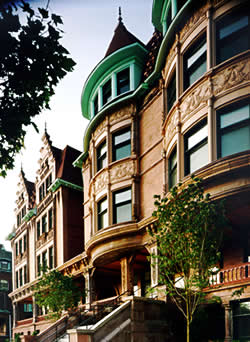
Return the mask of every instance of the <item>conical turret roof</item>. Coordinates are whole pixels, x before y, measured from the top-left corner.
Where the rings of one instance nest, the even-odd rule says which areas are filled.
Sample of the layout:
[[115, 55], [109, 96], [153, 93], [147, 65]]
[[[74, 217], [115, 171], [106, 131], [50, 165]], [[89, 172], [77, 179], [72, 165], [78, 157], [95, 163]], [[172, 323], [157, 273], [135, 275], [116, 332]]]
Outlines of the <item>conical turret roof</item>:
[[114, 32], [114, 34], [106, 53], [105, 56], [106, 57], [110, 55], [114, 52], [118, 50], [123, 47], [130, 45], [134, 43], [138, 43], [145, 47], [145, 46], [140, 40], [127, 30], [125, 26], [122, 21], [121, 13], [119, 7], [119, 13], [118, 24]]

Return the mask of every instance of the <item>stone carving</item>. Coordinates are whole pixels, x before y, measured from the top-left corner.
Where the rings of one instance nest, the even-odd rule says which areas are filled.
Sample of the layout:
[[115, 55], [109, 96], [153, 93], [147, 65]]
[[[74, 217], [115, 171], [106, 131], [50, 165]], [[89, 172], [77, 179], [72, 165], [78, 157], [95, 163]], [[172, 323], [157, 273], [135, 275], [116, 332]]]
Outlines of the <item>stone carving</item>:
[[134, 170], [133, 161], [128, 161], [130, 162], [125, 162], [113, 167], [111, 170], [110, 174], [111, 182], [116, 181], [116, 180], [128, 177], [130, 177], [134, 174]]
[[208, 8], [206, 4], [205, 6], [199, 9], [190, 19], [185, 25], [183, 28], [180, 33], [180, 41], [181, 43], [185, 40], [186, 36], [186, 35], [190, 33], [189, 31], [194, 29], [197, 23], [206, 19], [206, 12]]
[[131, 117], [134, 111], [133, 105], [131, 105], [129, 106], [124, 108], [116, 112], [110, 116], [110, 120], [109, 118], [111, 124], [115, 123], [115, 122], [126, 118]]
[[166, 81], [167, 74], [169, 70], [170, 64], [171, 66], [172, 61], [176, 55], [176, 41], [171, 47], [167, 55], [167, 57], [165, 67], [163, 71], [162, 70], [162, 75]]
[[95, 185], [95, 192], [100, 192], [102, 190], [107, 186], [108, 182], [108, 174], [106, 170], [105, 172], [103, 172], [96, 178]]
[[199, 107], [203, 104], [210, 98], [212, 94], [211, 87], [209, 83], [209, 81], [205, 81], [201, 86], [199, 86], [192, 91], [185, 97], [183, 102], [182, 103], [180, 108], [181, 110], [181, 114], [182, 120], [190, 113]]
[[95, 139], [97, 137], [105, 130], [107, 123], [106, 117], [97, 127], [93, 135]]
[[[174, 135], [175, 131], [177, 125], [179, 120], [178, 115], [178, 111], [176, 110], [172, 115], [170, 119], [168, 121], [166, 127], [166, 131], [165, 135], [167, 140], [169, 141], [172, 136]], [[167, 143], [166, 144], [167, 146]]]
[[250, 80], [250, 61], [249, 59], [240, 62], [236, 64], [232, 65], [227, 68], [223, 70], [213, 77], [213, 83], [214, 95], [216, 95], [220, 93], [237, 85]]

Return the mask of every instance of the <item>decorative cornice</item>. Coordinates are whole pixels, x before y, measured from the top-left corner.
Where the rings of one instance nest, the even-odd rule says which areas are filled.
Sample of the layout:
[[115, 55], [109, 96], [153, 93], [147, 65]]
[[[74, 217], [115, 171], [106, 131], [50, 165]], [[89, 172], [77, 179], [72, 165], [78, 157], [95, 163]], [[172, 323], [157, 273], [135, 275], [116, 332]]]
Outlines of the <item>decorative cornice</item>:
[[23, 220], [27, 222], [34, 216], [36, 216], [37, 212], [37, 207], [36, 207], [32, 209], [23, 217]]
[[60, 178], [57, 178], [52, 184], [49, 188], [49, 191], [55, 192], [60, 186], [63, 186], [74, 189], [75, 190], [81, 191], [81, 192], [83, 191], [83, 187], [80, 186], [64, 180]]

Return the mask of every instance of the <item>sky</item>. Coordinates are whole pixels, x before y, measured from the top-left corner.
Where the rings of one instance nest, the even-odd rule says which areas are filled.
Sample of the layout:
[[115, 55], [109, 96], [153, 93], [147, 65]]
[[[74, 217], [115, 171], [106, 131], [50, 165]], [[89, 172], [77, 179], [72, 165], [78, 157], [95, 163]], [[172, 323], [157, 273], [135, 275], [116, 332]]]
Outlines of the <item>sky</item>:
[[[7, 250], [11, 250], [10, 243], [5, 239], [11, 231], [16, 220], [14, 215], [17, 187], [21, 165], [26, 177], [30, 181], [35, 182], [36, 172], [38, 168], [39, 152], [42, 145], [41, 138], [44, 132], [45, 122], [53, 145], [62, 149], [68, 144], [82, 152], [84, 131], [89, 121], [82, 117], [80, 102], [81, 93], [86, 79], [96, 65], [103, 58], [113, 36], [114, 30], [118, 23], [118, 9], [121, 5], [123, 22], [128, 30], [144, 43], [148, 42], [152, 35], [154, 30], [151, 20], [151, 13], [153, 0], [49, 0], [49, 11], [62, 16], [64, 24], [62, 28], [64, 33], [61, 43], [70, 53], [71, 57], [77, 64], [72, 72], [65, 76], [56, 89], [55, 94], [51, 99], [50, 106], [51, 110], [44, 111], [35, 121], [39, 128], [40, 134], [36, 133], [33, 127], [28, 128], [25, 140], [25, 147], [16, 158], [14, 170], [9, 171], [6, 179], [0, 178], [0, 213], [1, 217], [0, 238], [0, 244], [4, 244]], [[31, 6], [46, 7], [48, 0], [31, 1]]]

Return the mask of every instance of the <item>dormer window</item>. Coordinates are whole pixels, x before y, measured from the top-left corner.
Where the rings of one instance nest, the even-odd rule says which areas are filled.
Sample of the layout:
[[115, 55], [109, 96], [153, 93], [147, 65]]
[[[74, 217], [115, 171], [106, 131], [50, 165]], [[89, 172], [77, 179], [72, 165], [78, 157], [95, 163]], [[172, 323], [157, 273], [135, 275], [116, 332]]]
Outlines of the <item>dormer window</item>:
[[129, 68], [127, 68], [117, 73], [117, 95], [120, 95], [130, 90], [130, 81], [129, 72], [130, 72]]
[[102, 93], [103, 105], [104, 105], [111, 100], [112, 96], [112, 92], [111, 79], [110, 79], [103, 85], [102, 89]]

